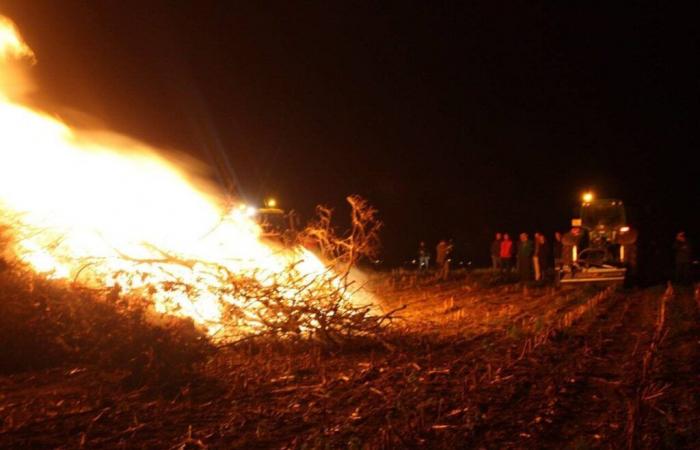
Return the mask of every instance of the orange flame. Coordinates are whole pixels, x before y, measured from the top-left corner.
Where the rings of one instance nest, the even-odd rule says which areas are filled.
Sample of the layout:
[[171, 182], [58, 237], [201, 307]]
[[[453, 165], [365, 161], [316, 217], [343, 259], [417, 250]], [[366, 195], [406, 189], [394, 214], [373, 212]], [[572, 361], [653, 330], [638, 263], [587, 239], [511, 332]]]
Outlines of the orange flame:
[[[81, 282], [107, 286], [117, 283], [126, 291], [142, 288], [148, 283], [142, 276], [159, 281], [178, 280], [200, 287], [195, 294], [157, 292], [154, 296], [155, 310], [191, 317], [214, 333], [220, 330], [221, 312], [217, 297], [206, 289], [223, 283], [202, 263], [211, 263], [225, 267], [230, 272], [254, 277], [263, 283], [268, 275], [289, 269], [290, 263], [302, 275], [323, 276], [327, 269], [318, 258], [304, 249], [280, 250], [260, 240], [260, 227], [239, 208], [226, 211], [220, 198], [202, 185], [195, 185], [188, 175], [146, 145], [120, 136], [90, 134], [73, 129], [56, 118], [29, 108], [12, 98], [10, 74], [15, 72], [15, 66], [34, 56], [10, 20], [0, 16], [0, 181], [0, 222], [11, 225], [15, 239], [14, 249], [16, 256], [37, 271], [58, 279], [80, 278]], [[193, 263], [188, 267], [164, 262], [164, 255]]]

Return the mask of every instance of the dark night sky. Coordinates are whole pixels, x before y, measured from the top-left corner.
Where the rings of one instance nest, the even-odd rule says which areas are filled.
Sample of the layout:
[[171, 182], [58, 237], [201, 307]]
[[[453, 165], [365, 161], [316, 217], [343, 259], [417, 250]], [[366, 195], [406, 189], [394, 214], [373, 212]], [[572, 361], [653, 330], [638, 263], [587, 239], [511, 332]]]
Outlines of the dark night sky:
[[633, 225], [641, 229], [645, 239], [665, 249], [677, 228], [684, 228], [698, 241], [699, 172], [697, 164], [700, 75], [694, 65], [700, 53], [695, 14], [654, 3], [628, 2], [628, 6], [591, 6], [589, 2], [404, 2], [324, 2], [144, 1], [0, 1], [0, 11], [15, 20], [39, 59], [35, 71], [44, 104], [85, 111], [113, 128], [156, 145], [182, 150], [206, 159], [206, 148], [227, 151], [244, 194], [252, 200], [275, 194], [283, 204], [309, 215], [317, 202], [339, 207], [347, 194], [362, 194], [378, 208], [386, 225], [383, 237], [385, 258], [394, 262], [413, 256], [417, 240], [454, 236], [459, 254], [483, 262], [492, 230], [553, 230], [567, 225], [581, 192], [589, 186], [601, 195], [625, 199]]

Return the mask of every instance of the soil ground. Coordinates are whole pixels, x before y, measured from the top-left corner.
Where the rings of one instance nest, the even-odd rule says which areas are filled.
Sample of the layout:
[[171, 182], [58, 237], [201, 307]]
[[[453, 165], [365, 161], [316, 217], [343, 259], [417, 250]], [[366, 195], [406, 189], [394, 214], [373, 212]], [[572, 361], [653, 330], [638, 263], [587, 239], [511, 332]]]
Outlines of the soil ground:
[[485, 276], [466, 275], [445, 283], [410, 274], [376, 277], [371, 286], [389, 309], [406, 306], [382, 343], [370, 342], [333, 350], [310, 343], [244, 343], [234, 347], [218, 349], [195, 375], [175, 391], [164, 392], [155, 386], [129, 387], [124, 370], [108, 370], [87, 364], [54, 365], [45, 369], [12, 373], [0, 377], [0, 447], [7, 448], [570, 448], [700, 448], [700, 331], [697, 293], [688, 287], [660, 287], [631, 290], [596, 287], [556, 288], [494, 283]]

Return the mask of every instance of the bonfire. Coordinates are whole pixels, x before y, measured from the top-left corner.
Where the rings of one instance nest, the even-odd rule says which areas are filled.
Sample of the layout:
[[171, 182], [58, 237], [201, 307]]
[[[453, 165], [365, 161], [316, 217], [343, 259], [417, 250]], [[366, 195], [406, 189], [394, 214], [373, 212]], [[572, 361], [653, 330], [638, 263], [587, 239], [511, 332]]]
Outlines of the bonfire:
[[357, 197], [348, 198], [353, 209], [353, 232], [340, 239], [330, 232], [329, 212], [323, 209], [319, 222], [302, 235], [326, 252], [327, 259], [300, 245], [285, 246], [261, 239], [261, 229], [242, 203], [230, 202], [212, 186], [165, 158], [160, 150], [114, 133], [87, 131], [70, 126], [53, 115], [26, 106], [30, 90], [26, 72], [37, 59], [10, 20], [0, 17], [0, 134], [3, 140], [0, 162], [0, 221], [10, 234], [10, 257], [48, 278], [109, 290], [122, 297], [148, 298], [157, 313], [190, 318], [217, 341], [228, 341], [252, 334], [302, 335], [319, 332], [327, 339], [353, 331], [362, 320], [377, 312], [367, 294], [362, 298], [349, 272], [353, 264], [375, 247], [378, 224], [373, 210]]

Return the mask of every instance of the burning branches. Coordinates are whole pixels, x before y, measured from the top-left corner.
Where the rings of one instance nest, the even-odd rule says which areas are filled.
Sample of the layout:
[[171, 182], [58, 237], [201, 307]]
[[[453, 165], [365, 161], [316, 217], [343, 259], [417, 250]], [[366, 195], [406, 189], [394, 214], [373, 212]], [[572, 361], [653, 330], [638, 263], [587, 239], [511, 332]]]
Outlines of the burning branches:
[[[189, 317], [206, 328], [217, 342], [232, 342], [253, 336], [292, 338], [311, 337], [334, 346], [350, 336], [367, 336], [375, 334], [386, 324], [387, 317], [378, 315], [378, 309], [368, 298], [351, 274], [351, 270], [361, 257], [373, 255], [377, 248], [379, 224], [375, 211], [362, 198], [348, 197], [351, 208], [351, 228], [344, 236], [336, 235], [331, 222], [331, 211], [325, 208], [319, 208], [319, 217], [300, 234], [298, 242], [311, 243], [331, 258], [325, 263], [311, 251], [299, 245], [283, 247], [273, 242], [256, 241], [248, 244], [253, 248], [244, 253], [206, 258], [196, 251], [183, 253], [146, 242], [130, 249], [112, 248], [102, 255], [77, 256], [66, 248], [76, 236], [64, 236], [52, 229], [37, 230], [23, 225], [20, 218], [7, 219], [12, 239], [11, 246], [19, 258], [36, 268], [38, 264], [56, 268], [46, 273], [51, 278], [69, 278], [81, 285], [110, 290], [112, 298], [152, 300], [150, 309], [156, 312]], [[231, 225], [230, 217], [208, 234], [207, 239], [228, 239], [221, 234]], [[52, 242], [46, 246], [36, 244]]]
[[[204, 325], [216, 343], [234, 343], [246, 339], [262, 337], [287, 340], [312, 339], [325, 345], [338, 346], [352, 338], [377, 336], [386, 326], [389, 315], [379, 315], [373, 303], [359, 301], [361, 288], [349, 273], [352, 265], [376, 243], [375, 213], [361, 200], [353, 199], [353, 229], [341, 239], [333, 234], [328, 221], [324, 230], [313, 224], [306, 231], [306, 236], [323, 233], [326, 244], [334, 246], [336, 259], [324, 265], [314, 254], [304, 248], [276, 248], [275, 252], [285, 255], [285, 263], [270, 267], [263, 264], [252, 270], [240, 270], [240, 261], [199, 259], [149, 245], [146, 257], [133, 256], [117, 249], [112, 257], [87, 256], [80, 258], [61, 252], [65, 240], [56, 234], [49, 236], [56, 245], [41, 249], [43, 255], [60, 255], [60, 262], [76, 269], [62, 281], [54, 271], [44, 275], [34, 273], [17, 252], [7, 263], [8, 269], [1, 273], [3, 286], [2, 316], [8, 320], [0, 334], [1, 347], [17, 353], [7, 361], [23, 361], [19, 354], [42, 355], [49, 366], [62, 362], [94, 364], [111, 368], [127, 368], [131, 379], [143, 382], [178, 378], [206, 357], [211, 348], [211, 342], [196, 324]], [[16, 232], [19, 225], [5, 217], [5, 232], [0, 235], [0, 250], [23, 251], [26, 238], [32, 241], [50, 229], [25, 234]], [[41, 361], [22, 362], [28, 367], [41, 367]], [[340, 261], [345, 265], [341, 273], [333, 270]], [[9, 366], [2, 369], [9, 371], [21, 369]], [[32, 324], [38, 324], [38, 330], [30, 331]]]
[[223, 300], [222, 323], [226, 324], [224, 334], [231, 330], [251, 330], [243, 337], [256, 336], [267, 336], [296, 339], [307, 335], [326, 344], [336, 345], [348, 338], [360, 336], [373, 336], [380, 332], [386, 323], [387, 315], [378, 315], [376, 305], [360, 300], [364, 294], [351, 275], [351, 271], [361, 257], [372, 257], [378, 248], [378, 232], [381, 224], [376, 217], [376, 211], [365, 200], [353, 195], [347, 198], [351, 208], [351, 229], [343, 236], [337, 236], [333, 228], [331, 210], [322, 206], [317, 207], [318, 218], [307, 226], [298, 237], [298, 242], [315, 245], [328, 260], [325, 264], [312, 271], [302, 268], [314, 255], [300, 247], [295, 249], [296, 255], [283, 270], [261, 276], [243, 277], [221, 266], [215, 268], [226, 280], [214, 292], [219, 299], [237, 299], [233, 302]]
[[224, 306], [224, 322], [251, 328], [255, 336], [269, 336], [285, 338], [299, 338], [305, 336], [310, 336], [325, 343], [338, 344], [341, 339], [353, 336], [374, 334], [380, 331], [381, 325], [378, 316], [372, 315], [370, 306], [354, 306], [348, 286], [340, 276], [331, 276], [326, 279], [291, 275], [294, 271], [290, 270], [262, 282], [232, 278], [222, 294], [234, 296], [239, 300], [236, 304], [228, 303]]
[[351, 229], [345, 236], [337, 236], [332, 225], [332, 212], [329, 208], [322, 206], [317, 207], [318, 218], [307, 227], [301, 234], [301, 242], [310, 241], [320, 249], [323, 256], [330, 261], [330, 265], [342, 268], [339, 272], [343, 272], [345, 277], [361, 257], [374, 257], [379, 247], [379, 232], [381, 225], [377, 218], [377, 211], [369, 205], [367, 201], [356, 195], [347, 197], [347, 200], [351, 207]]

